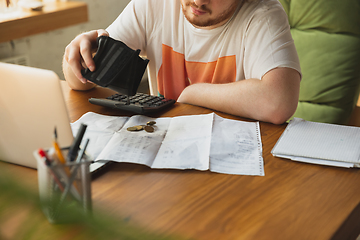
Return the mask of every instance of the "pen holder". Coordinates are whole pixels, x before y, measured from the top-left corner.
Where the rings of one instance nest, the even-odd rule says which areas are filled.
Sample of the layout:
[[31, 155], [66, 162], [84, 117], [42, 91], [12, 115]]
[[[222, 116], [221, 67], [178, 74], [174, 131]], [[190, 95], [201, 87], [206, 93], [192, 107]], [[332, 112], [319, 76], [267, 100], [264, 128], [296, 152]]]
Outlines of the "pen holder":
[[[46, 162], [43, 157], [35, 150], [34, 155], [37, 161], [38, 178], [40, 202], [44, 213], [50, 223], [65, 223], [72, 222], [91, 213], [92, 206], [91, 195], [91, 182], [89, 166], [92, 162], [87, 160], [85, 155], [81, 161], [62, 164], [56, 161]], [[63, 148], [62, 152], [66, 153], [69, 148]]]

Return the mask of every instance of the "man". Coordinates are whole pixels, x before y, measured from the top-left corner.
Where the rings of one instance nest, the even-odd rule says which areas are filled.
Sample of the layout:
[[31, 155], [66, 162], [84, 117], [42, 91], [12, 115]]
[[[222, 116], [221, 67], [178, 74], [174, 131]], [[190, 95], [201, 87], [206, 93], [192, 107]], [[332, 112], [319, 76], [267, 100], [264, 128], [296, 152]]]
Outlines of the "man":
[[133, 49], [140, 49], [142, 54], [149, 59], [149, 77], [151, 94], [158, 94], [175, 99], [179, 102], [193, 104], [244, 117], [280, 124], [289, 119], [296, 110], [299, 95], [300, 71], [299, 61], [291, 35], [286, 14], [277, 0], [133, 0], [107, 29], [87, 32], [76, 37], [66, 48], [63, 66], [65, 77], [71, 88], [78, 90], [92, 89], [93, 85], [81, 76], [81, 68], [88, 66], [93, 71], [95, 67], [91, 54], [96, 50], [96, 38], [100, 35], [108, 35], [123, 42]]

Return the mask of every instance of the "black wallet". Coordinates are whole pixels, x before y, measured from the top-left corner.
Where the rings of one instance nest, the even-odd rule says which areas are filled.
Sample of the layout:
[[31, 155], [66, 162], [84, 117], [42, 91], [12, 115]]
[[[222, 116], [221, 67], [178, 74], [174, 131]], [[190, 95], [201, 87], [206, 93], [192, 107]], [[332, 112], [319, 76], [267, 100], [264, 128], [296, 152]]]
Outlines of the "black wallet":
[[95, 63], [96, 68], [94, 72], [91, 72], [88, 68], [81, 71], [84, 78], [100, 86], [109, 88], [119, 93], [131, 96], [135, 95], [136, 93], [149, 60], [139, 57], [140, 50], [134, 50], [130, 48], [122, 42], [106, 36], [97, 37], [98, 49], [93, 59]]

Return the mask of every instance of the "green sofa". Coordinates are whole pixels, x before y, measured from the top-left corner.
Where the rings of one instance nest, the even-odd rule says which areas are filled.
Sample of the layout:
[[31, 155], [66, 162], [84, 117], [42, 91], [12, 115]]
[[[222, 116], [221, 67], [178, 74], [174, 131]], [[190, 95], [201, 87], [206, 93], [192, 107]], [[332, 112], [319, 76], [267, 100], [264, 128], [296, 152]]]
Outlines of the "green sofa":
[[297, 117], [311, 121], [342, 124], [346, 124], [357, 101], [359, 95], [360, 83], [360, 0], [280, 0], [288, 16], [292, 34], [299, 57], [303, 76], [300, 87], [300, 94], [298, 107], [293, 117]]

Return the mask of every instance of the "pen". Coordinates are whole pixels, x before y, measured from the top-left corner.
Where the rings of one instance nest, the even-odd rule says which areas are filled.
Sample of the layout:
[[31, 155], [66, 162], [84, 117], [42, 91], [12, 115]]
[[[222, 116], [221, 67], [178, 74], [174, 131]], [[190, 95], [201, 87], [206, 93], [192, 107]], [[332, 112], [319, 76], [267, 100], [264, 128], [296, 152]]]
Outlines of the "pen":
[[[47, 157], [46, 153], [43, 151], [38, 152], [40, 156], [44, 159], [46, 165], [49, 166], [50, 171], [58, 185], [59, 185], [60, 190], [64, 193], [68, 187], [71, 192], [76, 199], [81, 200], [81, 198], [78, 189], [77, 185], [74, 181], [74, 186], [67, 184], [69, 180], [70, 174], [71, 174], [69, 169], [66, 165], [66, 163], [61, 150], [57, 141], [57, 131], [56, 126], [54, 130], [53, 148], [55, 152], [56, 157], [59, 162], [55, 165], [55, 169], [51, 168], [48, 164], [51, 164], [51, 160]], [[67, 183], [62, 184], [61, 185], [60, 179], [65, 179], [63, 180]]]
[[84, 157], [83, 159], [84, 152], [85, 154], [85, 149], [89, 141], [89, 139], [86, 140], [85, 146], [76, 160], [77, 162], [81, 162], [81, 176], [82, 182], [81, 180], [82, 186], [82, 194], [83, 206], [86, 213], [90, 213], [92, 206], [91, 189], [90, 180], [91, 182], [89, 168], [89, 163], [86, 163]]
[[[89, 139], [87, 139], [87, 140], [79, 155], [76, 160], [76, 167], [75, 165], [73, 170], [72, 168], [73, 171], [70, 177], [67, 185], [64, 192], [63, 193], [61, 197], [60, 204], [63, 202], [69, 191], [70, 190], [75, 178], [78, 173], [78, 168], [81, 163], [81, 159], [83, 158], [85, 151], [89, 141]], [[81, 197], [78, 198], [81, 199]]]
[[64, 188], [58, 177], [55, 173], [51, 167], [51, 162], [47, 156], [44, 150], [43, 149], [39, 149], [38, 152], [39, 156], [44, 160], [45, 164], [48, 168], [50, 172], [50, 173], [53, 177], [59, 188], [63, 193], [64, 189]]
[[67, 159], [70, 163], [71, 162], [75, 160], [79, 150], [79, 147], [85, 132], [88, 125], [82, 124], [81, 125], [73, 142], [71, 146], [70, 147], [67, 157]]
[[[60, 162], [60, 163], [64, 165], [64, 169], [66, 173], [68, 179], [70, 176], [70, 171], [68, 167], [66, 166], [66, 162], [64, 157], [63, 156], [62, 152], [57, 142], [57, 133], [56, 126], [54, 132], [54, 137], [53, 146], [56, 154]], [[73, 191], [77, 192], [78, 191], [78, 187], [76, 183], [74, 183], [74, 185], [75, 189]], [[74, 194], [76, 194], [75, 192]]]

